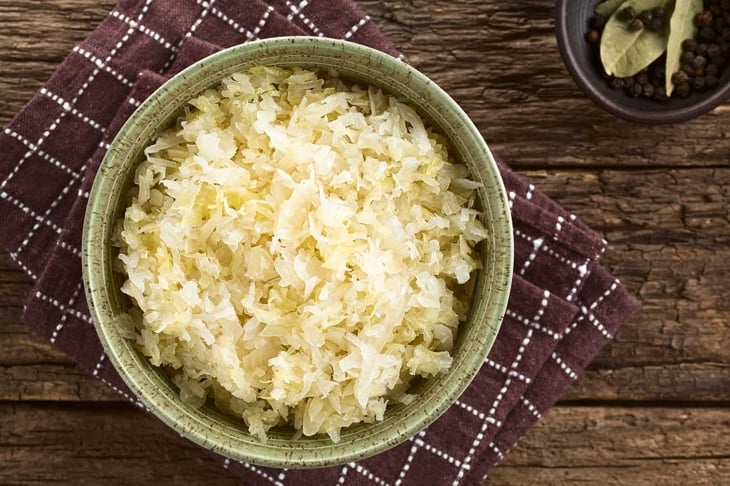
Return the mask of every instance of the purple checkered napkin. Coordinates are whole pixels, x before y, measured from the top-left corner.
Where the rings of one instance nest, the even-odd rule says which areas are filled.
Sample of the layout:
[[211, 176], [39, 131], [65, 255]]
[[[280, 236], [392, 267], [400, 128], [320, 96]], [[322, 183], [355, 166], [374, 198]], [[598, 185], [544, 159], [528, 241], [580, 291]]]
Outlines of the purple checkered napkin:
[[[318, 35], [360, 42], [396, 56], [400, 55], [367, 16], [350, 0], [313, 1], [207, 0], [122, 0], [100, 26], [63, 61], [52, 77], [0, 135], [0, 212], [3, 223], [0, 242], [35, 283], [23, 319], [38, 333], [79, 362], [80, 366], [139, 406], [107, 361], [94, 331], [82, 290], [80, 257], [81, 229], [89, 190], [99, 164], [114, 135], [139, 104], [173, 74], [197, 60], [224, 47], [256, 39], [286, 35]], [[306, 485], [317, 484], [436, 485], [478, 484], [559, 397], [638, 306], [636, 300], [599, 263], [606, 244], [601, 237], [504, 165], [499, 165], [509, 194], [515, 232], [515, 274], [507, 313], [495, 345], [476, 379], [461, 398], [434, 424], [404, 444], [375, 457], [340, 467], [312, 470], [277, 470], [221, 459], [222, 464], [249, 484]]]

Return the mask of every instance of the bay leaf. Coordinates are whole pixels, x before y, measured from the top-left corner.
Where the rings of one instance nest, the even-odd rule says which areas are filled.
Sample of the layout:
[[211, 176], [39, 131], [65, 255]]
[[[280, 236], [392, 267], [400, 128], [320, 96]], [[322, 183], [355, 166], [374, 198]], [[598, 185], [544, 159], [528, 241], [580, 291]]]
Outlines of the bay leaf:
[[597, 14], [607, 18], [611, 16], [625, 0], [604, 0], [595, 6], [594, 11]]
[[665, 52], [667, 44], [667, 38], [666, 31], [655, 32], [646, 28], [639, 30], [633, 30], [629, 27], [628, 23], [618, 19], [618, 12], [628, 7], [633, 7], [636, 12], [662, 7], [666, 8], [674, 0], [626, 0], [616, 11], [607, 22], [601, 37], [600, 50], [600, 57], [606, 73], [618, 77], [627, 77], [632, 76], [650, 64]]
[[672, 81], [672, 75], [678, 70], [681, 63], [682, 49], [682, 44], [684, 40], [694, 37], [696, 30], [694, 19], [697, 13], [703, 11], [703, 0], [676, 0], [674, 9], [671, 15], [670, 26], [667, 48], [667, 54], [665, 67], [666, 75], [665, 86], [667, 96], [671, 95], [675, 85]]

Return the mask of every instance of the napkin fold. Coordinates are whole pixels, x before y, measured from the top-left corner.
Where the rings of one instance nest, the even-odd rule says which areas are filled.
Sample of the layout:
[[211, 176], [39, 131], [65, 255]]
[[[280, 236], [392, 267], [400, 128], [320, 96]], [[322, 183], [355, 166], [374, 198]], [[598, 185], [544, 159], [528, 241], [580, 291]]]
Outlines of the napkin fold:
[[[173, 74], [217, 50], [251, 40], [284, 35], [311, 35], [341, 38], [364, 44], [403, 58], [362, 10], [351, 0], [314, 1], [206, 0], [121, 0], [99, 27], [71, 52], [44, 86], [0, 135], [0, 214], [4, 215], [0, 242], [35, 283], [22, 318], [34, 330], [77, 361], [86, 370], [141, 408], [107, 360], [94, 331], [84, 296], [80, 263], [81, 231], [90, 188], [99, 165], [113, 137], [140, 103]], [[578, 377], [580, 373], [638, 307], [638, 303], [599, 262], [607, 244], [603, 238], [500, 162], [500, 168], [509, 196], [515, 235], [515, 263], [513, 284], [506, 316], [495, 344], [476, 379], [455, 404], [431, 426], [403, 444], [377, 456], [340, 467], [311, 470], [277, 470], [219, 458], [223, 465], [249, 484], [302, 485], [316, 484], [437, 485], [478, 484]]]

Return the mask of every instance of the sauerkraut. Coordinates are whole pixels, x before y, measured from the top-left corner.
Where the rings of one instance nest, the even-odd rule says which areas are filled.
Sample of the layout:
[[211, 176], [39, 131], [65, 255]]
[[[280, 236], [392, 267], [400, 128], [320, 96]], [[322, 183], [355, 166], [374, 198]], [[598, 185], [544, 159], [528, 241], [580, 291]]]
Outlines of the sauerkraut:
[[224, 78], [219, 86], [191, 100], [174, 127], [160, 135], [147, 149], [135, 175], [132, 197], [116, 234], [120, 268], [126, 275], [122, 290], [135, 304], [126, 332], [155, 366], [167, 368], [185, 401], [199, 407], [210, 398], [222, 411], [241, 417], [251, 433], [265, 439], [268, 429], [288, 423], [306, 436], [324, 432], [337, 442], [341, 429], [355, 423], [382, 420], [388, 402], [414, 400], [408, 386], [415, 377], [433, 377], [449, 369], [457, 327], [467, 316], [469, 301], [463, 288], [478, 265], [472, 247], [488, 235], [474, 206], [476, 182], [469, 180], [466, 168], [450, 159], [445, 139], [430, 129], [412, 107], [372, 86], [364, 88], [306, 70], [259, 67]]

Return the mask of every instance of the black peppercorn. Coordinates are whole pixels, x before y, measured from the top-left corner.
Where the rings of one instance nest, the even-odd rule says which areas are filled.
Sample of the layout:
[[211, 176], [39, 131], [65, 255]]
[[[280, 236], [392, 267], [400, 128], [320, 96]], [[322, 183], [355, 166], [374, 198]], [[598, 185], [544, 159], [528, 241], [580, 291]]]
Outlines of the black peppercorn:
[[704, 27], [711, 27], [713, 23], [714, 18], [712, 12], [708, 10], [704, 10], [698, 13], [697, 13], [694, 19], [696, 25], [701, 28]]
[[[696, 69], [701, 69], [705, 67], [707, 63], [707, 59], [703, 56], [696, 56], [692, 62], [693, 67]], [[709, 50], [708, 48], [708, 52], [709, 54]]]
[[643, 92], [643, 88], [639, 83], [635, 83], [632, 87], [630, 91], [631, 94], [635, 97], [636, 97], [640, 96]]
[[720, 33], [719, 37], [721, 41], [730, 41], [730, 27], [725, 27]]
[[710, 44], [708, 47], [706, 55], [711, 58], [714, 58], [722, 55], [722, 51], [720, 46], [717, 44]]
[[683, 98], [685, 98], [689, 95], [690, 91], [690, 87], [688, 83], [684, 83], [676, 85], [675, 90], [674, 92], [679, 96]]
[[626, 87], [623, 78], [615, 78], [611, 79], [610, 84], [612, 88], [618, 90], [623, 89]]
[[617, 15], [617, 18], [622, 21], [626, 22], [630, 22], [632, 20], [636, 17], [636, 12], [633, 8], [629, 6], [620, 11]]
[[657, 17], [660, 18], [664, 18], [666, 14], [666, 12], [665, 8], [660, 6], [660, 7], [653, 8], [652, 13], [655, 18]]
[[589, 20], [589, 24], [592, 29], [598, 30], [602, 30], [605, 25], [606, 21], [606, 18], [601, 15], [593, 15]]
[[[723, 43], [719, 38], [722, 34], [722, 29], [728, 28], [730, 24], [724, 20], [724, 15], [717, 16], [710, 11], [709, 6], [719, 4], [722, 0], [703, 0], [707, 9], [705, 14], [708, 18], [697, 18], [701, 23], [694, 38], [685, 40], [682, 44], [679, 71], [672, 76], [675, 96], [689, 96], [693, 89], [699, 90], [708, 84], [705, 69], [714, 58], [707, 53], [709, 45], [713, 45], [709, 52], [715, 56]], [[623, 91], [628, 96], [664, 102], [670, 98], [667, 94], [665, 86], [666, 78], [671, 75], [666, 70], [666, 56], [663, 55], [634, 75], [624, 78], [619, 78], [602, 73], [607, 85], [614, 90]], [[625, 7], [616, 13], [617, 18], [625, 23], [625, 29], [637, 31], [644, 29], [663, 33], [668, 27], [669, 15], [665, 7], [637, 11], [634, 7]], [[607, 18], [597, 14], [588, 18], [589, 27], [586, 33], [586, 40], [593, 44], [600, 42]], [[713, 64], [716, 74], [720, 72], [719, 65]], [[712, 34], [701, 30], [706, 27], [712, 30]], [[710, 76], [710, 85], [714, 82]], [[700, 88], [693, 88], [696, 84]]]
[[699, 31], [699, 37], [704, 40], [708, 41], [712, 41], [716, 38], [716, 34], [714, 30], [710, 27], [702, 27]]
[[707, 75], [705, 78], [705, 84], [708, 89], [712, 89], [718, 86], [719, 82], [719, 80], [717, 76], [713, 75]]
[[672, 75], [672, 82], [676, 85], [677, 85], [689, 82], [689, 77], [687, 73], [685, 71], [681, 70], [682, 71], [678, 71]]
[[706, 82], [704, 77], [697, 77], [692, 80], [692, 88], [697, 91], [704, 91], [706, 87]]
[[696, 40], [691, 38], [690, 39], [686, 39], [682, 44], [682, 48], [684, 51], [688, 51], [692, 52], [696, 50], [698, 46], [698, 44]]
[[705, 72], [707, 77], [712, 76], [716, 76], [716, 78], [719, 74], [719, 69], [717, 65], [713, 63], [709, 63], [705, 69]]
[[721, 6], [719, 5], [711, 5], [709, 9], [709, 10], [713, 15], [717, 16], [721, 16], [723, 15], [723, 11]]
[[649, 10], [645, 10], [639, 13], [639, 19], [646, 25], [647, 25], [652, 21], [653, 17], [652, 12]]

